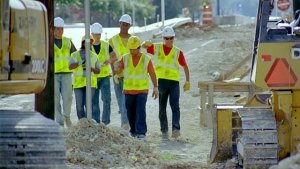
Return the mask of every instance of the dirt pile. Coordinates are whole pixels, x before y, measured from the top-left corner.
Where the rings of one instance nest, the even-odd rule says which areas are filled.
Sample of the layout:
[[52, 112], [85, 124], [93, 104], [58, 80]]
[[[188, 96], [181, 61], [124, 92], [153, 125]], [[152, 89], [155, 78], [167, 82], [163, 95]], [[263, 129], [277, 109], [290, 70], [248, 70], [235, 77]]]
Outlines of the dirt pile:
[[275, 165], [273, 166], [269, 168], [271, 169], [299, 169], [300, 167], [300, 145], [298, 145], [297, 148], [297, 154], [294, 155], [290, 157], [284, 159], [277, 164], [279, 165]]
[[67, 156], [67, 160], [71, 163], [87, 167], [106, 168], [122, 168], [125, 166], [129, 168], [145, 168], [155, 168], [160, 164], [159, 157], [152, 147], [144, 141], [138, 140], [128, 136], [128, 133], [124, 131], [119, 132], [107, 127], [102, 124], [98, 124], [92, 120], [85, 119], [81, 119], [76, 125], [66, 132]]

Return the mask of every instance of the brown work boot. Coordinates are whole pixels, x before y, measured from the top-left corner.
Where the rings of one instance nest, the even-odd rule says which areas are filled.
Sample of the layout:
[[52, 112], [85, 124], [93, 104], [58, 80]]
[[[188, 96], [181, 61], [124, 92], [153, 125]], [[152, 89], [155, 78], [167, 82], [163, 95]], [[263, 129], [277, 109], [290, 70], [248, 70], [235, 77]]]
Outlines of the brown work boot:
[[64, 122], [66, 127], [68, 128], [72, 127], [72, 123], [69, 117], [67, 118], [65, 118]]
[[171, 137], [176, 139], [180, 137], [180, 131], [179, 130], [176, 130], [172, 131], [172, 136]]

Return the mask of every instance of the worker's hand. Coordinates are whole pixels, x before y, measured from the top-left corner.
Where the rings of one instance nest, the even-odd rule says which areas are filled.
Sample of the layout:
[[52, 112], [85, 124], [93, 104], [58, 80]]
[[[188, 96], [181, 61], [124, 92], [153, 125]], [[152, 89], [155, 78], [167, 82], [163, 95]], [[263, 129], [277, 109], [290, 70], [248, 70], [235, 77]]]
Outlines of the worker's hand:
[[117, 60], [116, 62], [113, 63], [113, 68], [112, 68], [114, 72], [118, 73], [120, 70], [120, 66], [119, 68], [120, 64]]
[[104, 61], [103, 65], [104, 64], [107, 65], [111, 63], [109, 58], [108, 60]]
[[113, 77], [114, 80], [116, 84], [117, 84], [121, 83], [119, 81], [119, 75], [117, 74], [116, 73]]
[[95, 68], [91, 67], [91, 72], [93, 72], [95, 74], [99, 74], [100, 73], [100, 69]]
[[152, 96], [154, 99], [154, 100], [158, 98], [159, 94], [158, 87], [154, 87], [153, 91]]
[[154, 44], [150, 41], [152, 40], [146, 40], [148, 41], [144, 41], [141, 46], [144, 48], [147, 48], [153, 45]]
[[190, 89], [190, 82], [188, 81], [186, 81], [183, 87], [184, 92], [191, 90]]

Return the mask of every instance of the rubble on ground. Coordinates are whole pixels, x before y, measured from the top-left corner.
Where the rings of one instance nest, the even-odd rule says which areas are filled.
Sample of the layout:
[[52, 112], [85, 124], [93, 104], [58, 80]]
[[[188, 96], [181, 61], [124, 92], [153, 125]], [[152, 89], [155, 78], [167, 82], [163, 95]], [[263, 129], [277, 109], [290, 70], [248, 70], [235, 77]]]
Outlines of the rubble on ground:
[[144, 166], [141, 168], [149, 168], [160, 165], [159, 157], [152, 147], [145, 141], [139, 140], [135, 138], [130, 137], [127, 132], [120, 128], [121, 131], [115, 131], [109, 128], [102, 124], [97, 124], [94, 120], [82, 119], [79, 122], [66, 132], [67, 155], [67, 159], [70, 163], [93, 167], [102, 168], [116, 168], [125, 166], [131, 168], [138, 168]]

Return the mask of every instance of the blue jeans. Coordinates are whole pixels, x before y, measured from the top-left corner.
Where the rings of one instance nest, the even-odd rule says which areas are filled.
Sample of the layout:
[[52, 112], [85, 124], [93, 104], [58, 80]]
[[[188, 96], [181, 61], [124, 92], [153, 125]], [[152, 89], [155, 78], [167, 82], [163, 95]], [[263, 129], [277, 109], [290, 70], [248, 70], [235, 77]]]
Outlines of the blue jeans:
[[[61, 125], [65, 124], [64, 123], [64, 118], [70, 118], [71, 109], [72, 101], [72, 73], [55, 73], [54, 78], [54, 85], [55, 89], [54, 90], [55, 110], [55, 121]], [[63, 110], [62, 112], [61, 104], [61, 100], [62, 98], [62, 104]]]
[[172, 131], [176, 131], [175, 130], [179, 131], [180, 129], [180, 114], [179, 101], [180, 93], [179, 82], [177, 81], [162, 79], [158, 79], [159, 99], [159, 117], [161, 129], [161, 132], [168, 132], [168, 125], [167, 114], [166, 110], [168, 98], [169, 98], [169, 103], [171, 107], [172, 113]]
[[127, 114], [130, 127], [130, 132], [133, 136], [144, 135], [145, 135], [147, 131], [146, 118], [146, 109], [147, 95], [146, 93], [143, 93], [139, 94], [135, 94], [133, 95], [129, 94], [125, 94], [125, 101], [127, 110]]
[[99, 97], [100, 91], [101, 93], [101, 99], [103, 103], [102, 122], [106, 125], [110, 123], [111, 105], [111, 97], [110, 80], [110, 76], [105, 77], [99, 78], [97, 80], [97, 89], [95, 89], [95, 93], [93, 99], [92, 110], [93, 114], [92, 116], [94, 120], [98, 123], [100, 123], [100, 114]]
[[[87, 118], [86, 107], [86, 87], [81, 87], [83, 88], [75, 88], [74, 91], [75, 95], [76, 105], [77, 116], [79, 120], [82, 118]], [[93, 88], [91, 88], [91, 93], [92, 99], [94, 94], [95, 93], [95, 89]]]
[[121, 124], [128, 124], [127, 111], [126, 112], [125, 101], [125, 95], [123, 93], [123, 78], [119, 78], [119, 84], [116, 84], [114, 80], [114, 87], [115, 93], [117, 100], [118, 105], [120, 114], [121, 114]]

